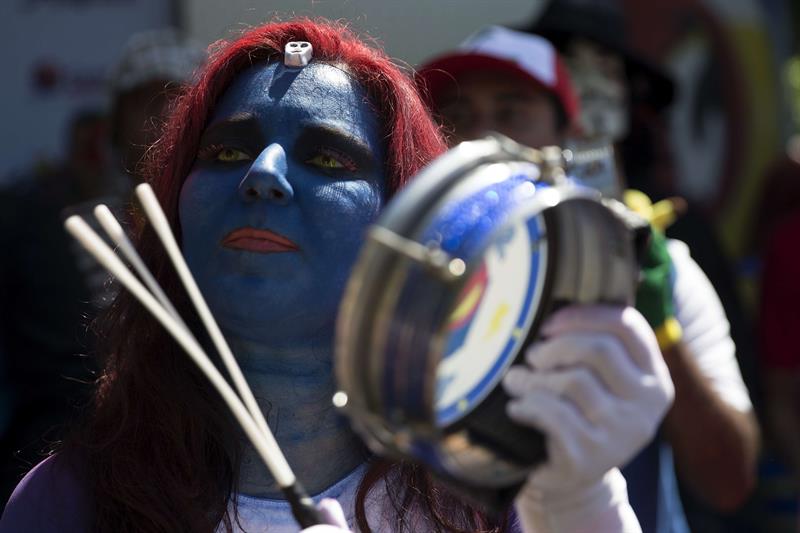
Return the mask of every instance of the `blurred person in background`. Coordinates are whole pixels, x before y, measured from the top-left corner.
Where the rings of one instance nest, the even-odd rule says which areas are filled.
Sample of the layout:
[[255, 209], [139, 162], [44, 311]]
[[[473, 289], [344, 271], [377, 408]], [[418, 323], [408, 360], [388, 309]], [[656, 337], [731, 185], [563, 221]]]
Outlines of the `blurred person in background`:
[[85, 319], [93, 313], [93, 288], [100, 289], [105, 278], [99, 271], [85, 268], [76, 262], [75, 250], [62, 229], [63, 212], [87, 198], [104, 198], [118, 187], [108, 183], [109, 163], [106, 150], [107, 124], [104, 115], [91, 111], [77, 113], [68, 129], [66, 159], [63, 164], [40, 173], [21, 177], [12, 188], [0, 191], [0, 247], [4, 251], [0, 260], [0, 340], [2, 362], [9, 384], [6, 390], [10, 408], [10, 419], [0, 442], [2, 461], [1, 494], [7, 497], [26, 468], [38, 459], [40, 450], [57, 437], [56, 429], [69, 415], [73, 404], [81, 400], [88, 391], [81, 382], [89, 380], [94, 364], [90, 358], [78, 356], [90, 350], [90, 335], [86, 332]]
[[565, 65], [552, 45], [546, 39], [528, 36], [501, 27], [493, 26], [478, 32], [464, 42], [454, 51], [432, 59], [419, 68], [417, 75], [418, 84], [436, 116], [442, 124], [450, 146], [463, 141], [475, 139], [491, 131], [503, 134], [524, 145], [535, 147], [564, 144], [571, 135], [577, 133], [579, 103]]
[[85, 402], [97, 363], [91, 355], [95, 340], [87, 325], [110, 297], [106, 273], [66, 234], [62, 223], [68, 216], [87, 212], [100, 201], [117, 211], [125, 211], [132, 182], [139, 180], [135, 171], [146, 147], [154, 138], [170, 97], [203, 61], [205, 52], [200, 48], [186, 44], [176, 31], [168, 29], [133, 35], [110, 77], [111, 121], [100, 111], [81, 111], [72, 120], [68, 130], [66, 156], [62, 165], [20, 176], [11, 187], [0, 191], [0, 300], [0, 365], [8, 383], [3, 391], [8, 412], [7, 422], [0, 433], [0, 500], [5, 501], [20, 478], [60, 436], [64, 425], [73, 414], [75, 406]]
[[[700, 495], [721, 509], [733, 509], [745, 499], [754, 485], [758, 432], [749, 396], [741, 377], [725, 313], [711, 283], [690, 256], [687, 245], [677, 240], [668, 240], [656, 229], [644, 259], [644, 275], [637, 297], [637, 306], [657, 333], [663, 355], [676, 383], [676, 402], [666, 417], [662, 432], [623, 472], [628, 482], [632, 504], [646, 532], [687, 531], [675, 483], [671, 453], [676, 455], [680, 473]], [[433, 59], [420, 68], [417, 78], [454, 144], [494, 130], [535, 148], [549, 144], [563, 145], [587, 126], [612, 139], [624, 134], [627, 128], [628, 91], [624, 57], [585, 46], [582, 53], [583, 71], [576, 74], [579, 81], [591, 80], [600, 91], [587, 90], [586, 86], [573, 87], [569, 74], [553, 45], [543, 37], [492, 26], [476, 33], [451, 53]], [[591, 116], [584, 115], [575, 100], [596, 96], [607, 96], [584, 106]], [[624, 173], [619, 173], [619, 183], [624, 182]], [[596, 72], [586, 71], [594, 65]]]
[[[713, 307], [723, 303], [726, 334], [711, 327], [715, 320], [696, 318], [694, 331], [684, 331], [690, 352], [664, 354], [676, 384], [676, 403], [664, 423], [664, 433], [672, 449], [680, 482], [690, 491], [686, 495], [695, 527], [708, 529], [720, 521], [707, 511], [728, 513], [743, 504], [755, 485], [759, 430], [739, 366], [743, 368], [747, 381], [753, 385], [755, 361], [752, 326], [742, 308], [731, 268], [708, 219], [690, 205], [665, 231], [667, 236], [686, 243], [694, 260], [714, 287]], [[605, 135], [616, 147], [623, 181], [659, 200], [676, 192], [664, 188], [660, 176], [673, 171], [666, 123], [676, 89], [662, 69], [633, 49], [628, 40], [625, 14], [618, 3], [574, 0], [556, 0], [526, 30], [550, 39], [566, 59], [587, 118], [581, 125], [591, 133]], [[668, 465], [668, 451], [647, 450], [626, 469], [629, 481], [633, 478], [652, 481], [661, 479], [661, 496], [656, 505], [659, 517], [659, 531], [679, 531], [684, 528], [681, 501]], [[661, 472], [654, 477], [651, 470], [656, 455], [661, 456]], [[707, 434], [718, 435], [713, 443], [707, 442]], [[698, 314], [705, 308], [695, 307]]]
[[[795, 211], [776, 224], [767, 239], [764, 247], [759, 324], [760, 369], [763, 385], [765, 420], [773, 446], [789, 467], [794, 480], [794, 492], [800, 492], [800, 351], [795, 337], [800, 325], [800, 311], [796, 308], [800, 294], [800, 249], [797, 245], [797, 238], [800, 233], [800, 211]], [[800, 171], [795, 177], [800, 181]]]
[[[790, 498], [796, 501], [795, 514], [800, 506], [800, 391], [800, 354], [795, 337], [800, 325], [800, 313], [797, 309], [797, 299], [800, 295], [800, 252], [796, 241], [800, 233], [800, 134], [796, 133], [788, 141], [785, 149], [768, 168], [764, 178], [764, 188], [753, 244], [754, 252], [761, 257], [760, 309], [758, 326], [759, 340], [759, 366], [762, 389], [764, 422], [769, 450], [775, 452], [788, 469]], [[796, 56], [789, 61], [788, 72], [794, 72], [790, 79], [790, 99], [796, 131], [800, 126], [800, 57]], [[777, 485], [782, 488], [774, 495], [784, 499], [787, 495], [785, 486]], [[793, 531], [800, 531], [799, 522]]]

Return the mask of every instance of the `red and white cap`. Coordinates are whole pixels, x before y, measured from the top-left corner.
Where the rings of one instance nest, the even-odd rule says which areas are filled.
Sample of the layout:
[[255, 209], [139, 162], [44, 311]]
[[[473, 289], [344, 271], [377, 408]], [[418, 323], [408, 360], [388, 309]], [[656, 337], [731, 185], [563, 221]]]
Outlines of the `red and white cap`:
[[471, 71], [501, 71], [534, 83], [555, 95], [570, 123], [577, 121], [579, 108], [578, 101], [567, 70], [553, 45], [543, 37], [498, 26], [488, 26], [470, 36], [454, 51], [435, 58], [421, 66], [417, 73], [417, 84], [435, 108], [443, 93], [448, 89], [456, 86], [459, 76]]

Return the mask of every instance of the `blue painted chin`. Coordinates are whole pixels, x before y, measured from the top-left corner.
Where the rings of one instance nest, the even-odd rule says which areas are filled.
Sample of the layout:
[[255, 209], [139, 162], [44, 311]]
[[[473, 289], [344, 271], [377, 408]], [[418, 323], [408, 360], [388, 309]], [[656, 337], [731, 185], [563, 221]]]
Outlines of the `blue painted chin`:
[[325, 64], [313, 64], [300, 70], [289, 70], [277, 63], [257, 65], [241, 73], [224, 94], [202, 136], [197, 159], [181, 191], [179, 207], [184, 254], [226, 335], [276, 348], [323, 339], [331, 335], [336, 313], [345, 283], [369, 224], [375, 220], [383, 204], [385, 171], [381, 129], [362, 88], [341, 69]]

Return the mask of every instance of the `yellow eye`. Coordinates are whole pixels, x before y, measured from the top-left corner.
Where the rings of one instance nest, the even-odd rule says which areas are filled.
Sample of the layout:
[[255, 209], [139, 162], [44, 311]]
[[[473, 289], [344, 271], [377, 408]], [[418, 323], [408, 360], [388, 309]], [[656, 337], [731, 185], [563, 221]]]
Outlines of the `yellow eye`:
[[232, 148], [223, 148], [217, 153], [216, 158], [218, 161], [225, 162], [234, 162], [246, 160], [251, 159], [247, 154], [240, 150]]
[[322, 153], [313, 157], [306, 162], [309, 164], [314, 165], [321, 168], [332, 169], [341, 169], [346, 167], [341, 161], [329, 154]]

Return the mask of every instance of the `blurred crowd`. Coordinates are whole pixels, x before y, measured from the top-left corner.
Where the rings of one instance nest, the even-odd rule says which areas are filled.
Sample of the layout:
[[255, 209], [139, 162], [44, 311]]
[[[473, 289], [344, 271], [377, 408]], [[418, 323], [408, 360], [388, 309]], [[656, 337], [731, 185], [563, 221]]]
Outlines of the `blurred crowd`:
[[91, 322], [109, 303], [114, 293], [104, 269], [63, 230], [64, 219], [77, 213], [92, 221], [91, 211], [99, 202], [106, 205], [124, 221], [133, 187], [141, 181], [138, 168], [149, 146], [157, 139], [161, 119], [182, 84], [188, 81], [207, 55], [202, 47], [188, 43], [177, 29], [167, 28], [137, 33], [130, 38], [117, 63], [108, 68], [110, 103], [108, 110], [80, 110], [72, 118], [67, 131], [64, 161], [41, 165], [15, 177], [0, 193], [1, 241], [5, 253], [0, 264], [0, 292], [3, 301], [0, 340], [2, 390], [4, 398], [0, 430], [0, 447], [3, 458], [0, 486], [5, 501], [19, 480], [19, 474], [38, 462], [49, 447], [59, 440], [86, 402], [101, 364], [93, 351], [95, 339]]
[[[671, 258], [672, 299], [667, 307], [643, 313], [656, 331], [676, 387], [676, 401], [657, 438], [625, 469], [630, 497], [645, 532], [800, 531], [800, 350], [793, 336], [800, 328], [800, 248], [794, 244], [800, 228], [800, 23], [791, 28], [788, 51], [772, 60], [779, 91], [768, 103], [747, 98], [746, 87], [757, 83], [732, 66], [731, 44], [709, 10], [683, 8], [667, 0], [649, 3], [648, 9], [609, 1], [555, 0], [534, 19], [480, 29], [448, 52], [416, 65], [416, 81], [452, 144], [494, 131], [533, 147], [557, 145], [579, 151], [587, 147], [613, 146], [613, 157], [605, 171], [583, 177], [609, 195], [634, 202], [649, 214]], [[114, 290], [97, 264], [79, 251], [62, 230], [63, 219], [103, 202], [124, 219], [139, 165], [157, 138], [162, 117], [180, 88], [204, 60], [206, 52], [175, 29], [160, 29], [133, 35], [108, 74], [109, 108], [79, 110], [66, 129], [64, 157], [5, 179], [0, 195], [0, 498], [4, 502], [23, 474], [61, 438], [86, 402], [100, 364], [93, 350], [92, 320], [103, 308]], [[707, 41], [704, 50], [668, 50], [668, 35], [647, 33], [647, 23], [657, 19], [681, 27]], [[774, 112], [772, 145], [753, 156], [755, 146], [766, 142], [749, 131], [759, 115]], [[800, 7], [787, 0], [781, 5], [792, 21], [800, 21]], [[675, 280], [696, 279], [685, 289]], [[628, 188], [644, 193], [631, 198]]]

